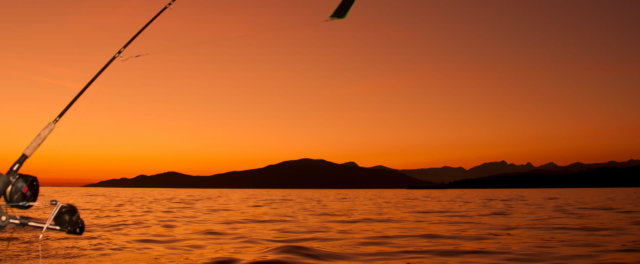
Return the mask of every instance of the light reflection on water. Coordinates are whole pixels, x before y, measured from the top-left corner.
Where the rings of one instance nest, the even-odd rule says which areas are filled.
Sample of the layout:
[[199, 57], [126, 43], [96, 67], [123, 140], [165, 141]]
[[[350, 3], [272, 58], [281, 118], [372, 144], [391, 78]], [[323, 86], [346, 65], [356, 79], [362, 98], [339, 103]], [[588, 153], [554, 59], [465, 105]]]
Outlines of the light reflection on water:
[[640, 263], [640, 188], [602, 189], [404, 190], [304, 190], [164, 189], [78, 188], [42, 187], [39, 201], [43, 204], [26, 211], [13, 211], [21, 214], [46, 218], [52, 208], [45, 204], [51, 199], [74, 204], [79, 208], [87, 226], [85, 234], [80, 237], [49, 231], [42, 242], [38, 241], [39, 229], [8, 228], [0, 233], [0, 262], [5, 263], [129, 263], [516, 263]]

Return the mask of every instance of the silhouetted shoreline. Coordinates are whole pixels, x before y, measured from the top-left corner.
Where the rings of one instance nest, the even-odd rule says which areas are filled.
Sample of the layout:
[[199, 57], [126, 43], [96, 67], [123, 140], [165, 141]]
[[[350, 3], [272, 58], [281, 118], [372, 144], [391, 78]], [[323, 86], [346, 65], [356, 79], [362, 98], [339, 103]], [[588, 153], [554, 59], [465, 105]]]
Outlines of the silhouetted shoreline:
[[377, 166], [369, 168], [361, 167], [354, 162], [340, 164], [318, 159], [300, 159], [287, 161], [257, 169], [230, 172], [208, 176], [195, 176], [174, 172], [167, 172], [150, 176], [140, 175], [133, 178], [113, 179], [86, 185], [84, 187], [174, 188], [239, 188], [308, 189], [441, 189], [489, 188], [588, 188], [611, 187], [640, 187], [640, 160], [589, 164], [577, 163], [566, 166], [560, 166], [550, 163], [537, 167], [529, 163], [522, 165], [509, 164], [504, 161], [486, 163], [469, 169], [448, 167], [413, 170], [397, 170], [382, 166]]

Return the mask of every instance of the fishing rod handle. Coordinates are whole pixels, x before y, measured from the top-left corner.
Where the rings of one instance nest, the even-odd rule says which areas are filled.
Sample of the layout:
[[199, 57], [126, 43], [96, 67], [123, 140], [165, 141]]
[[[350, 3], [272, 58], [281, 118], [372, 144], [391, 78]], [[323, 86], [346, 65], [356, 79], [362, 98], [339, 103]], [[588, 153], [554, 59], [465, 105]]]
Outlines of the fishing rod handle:
[[7, 173], [7, 176], [14, 177], [26, 159], [30, 157], [38, 148], [44, 141], [53, 130], [55, 127], [55, 122], [50, 122], [45, 126], [31, 142], [25, 149], [20, 157], [12, 166]]
[[30, 157], [44, 141], [53, 130], [55, 127], [55, 123], [51, 122], [44, 127], [34, 139], [27, 147], [23, 152], [26, 156]]

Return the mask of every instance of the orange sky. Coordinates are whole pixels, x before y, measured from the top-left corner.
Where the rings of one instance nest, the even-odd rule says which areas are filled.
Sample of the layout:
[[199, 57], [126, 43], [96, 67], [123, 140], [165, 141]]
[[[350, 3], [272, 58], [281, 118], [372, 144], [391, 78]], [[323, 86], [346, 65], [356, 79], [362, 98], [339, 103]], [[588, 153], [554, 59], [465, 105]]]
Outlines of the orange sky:
[[[396, 168], [418, 168], [448, 165], [470, 167], [488, 161], [505, 160], [516, 163], [546, 163], [597, 162], [640, 158], [640, 26], [640, 1], [444, 1], [410, 0], [396, 1], [358, 0], [346, 20], [325, 22], [339, 1], [251, 0], [180, 0], [147, 29], [125, 52], [124, 57], [147, 54], [138, 58], [115, 62], [78, 101], [36, 153], [25, 164], [21, 172], [38, 176], [42, 184], [83, 184], [108, 179], [172, 171], [201, 175], [260, 167], [285, 160], [308, 157], [340, 162], [355, 161], [364, 166], [384, 165]], [[52, 120], [113, 53], [168, 1], [164, 0], [115, 1], [6, 1], [0, 10], [2, 62], [0, 66], [0, 124], [0, 160], [5, 172], [40, 129]]]

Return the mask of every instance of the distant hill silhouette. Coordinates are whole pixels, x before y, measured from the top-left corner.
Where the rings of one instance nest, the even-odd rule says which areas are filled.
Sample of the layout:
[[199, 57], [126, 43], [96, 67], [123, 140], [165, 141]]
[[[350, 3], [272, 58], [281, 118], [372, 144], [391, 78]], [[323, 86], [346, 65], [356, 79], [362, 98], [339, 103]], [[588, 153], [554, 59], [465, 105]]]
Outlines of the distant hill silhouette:
[[433, 186], [431, 184], [406, 175], [396, 170], [388, 170], [373, 168], [364, 168], [359, 166], [354, 162], [338, 164], [323, 160], [305, 159], [287, 161], [257, 169], [230, 172], [209, 176], [192, 176], [174, 172], [168, 172], [150, 176], [141, 175], [131, 179], [126, 178], [109, 180], [87, 185], [87, 187], [144, 187], [167, 188], [305, 188], [404, 188], [410, 186]]
[[604, 167], [594, 167], [575, 170], [568, 169], [562, 170], [535, 170], [527, 172], [501, 174], [479, 178], [459, 180], [447, 184], [447, 188], [582, 188], [605, 187], [640, 187], [640, 166], [622, 167], [617, 167], [608, 166]]
[[405, 170], [400, 171], [415, 178], [425, 181], [439, 183], [448, 183], [465, 179], [469, 179], [485, 177], [495, 175], [521, 173], [544, 170], [548, 174], [552, 172], [559, 174], [564, 174], [578, 172], [590, 169], [605, 167], [628, 167], [640, 165], [640, 160], [632, 160], [624, 162], [618, 162], [612, 161], [604, 163], [584, 164], [579, 162], [571, 164], [567, 166], [559, 166], [552, 162], [536, 167], [529, 163], [522, 165], [518, 165], [504, 161], [496, 162], [489, 162], [473, 167], [468, 170], [461, 167], [448, 167]]
[[467, 170], [460, 167], [447, 167], [412, 170], [397, 170], [382, 166], [367, 168], [361, 167], [354, 162], [339, 164], [317, 159], [301, 159], [287, 161], [257, 169], [230, 172], [208, 176], [194, 176], [173, 172], [167, 172], [150, 176], [142, 175], [132, 178], [113, 179], [86, 185], [88, 187], [140, 187], [163, 188], [334, 188], [338, 189], [375, 188], [544, 188], [567, 187], [640, 187], [640, 160], [632, 160], [624, 162], [612, 162], [590, 164], [574, 163], [567, 166], [559, 166], [554, 163], [549, 163], [536, 167], [529, 163], [522, 165], [511, 164], [504, 161], [485, 163]]

